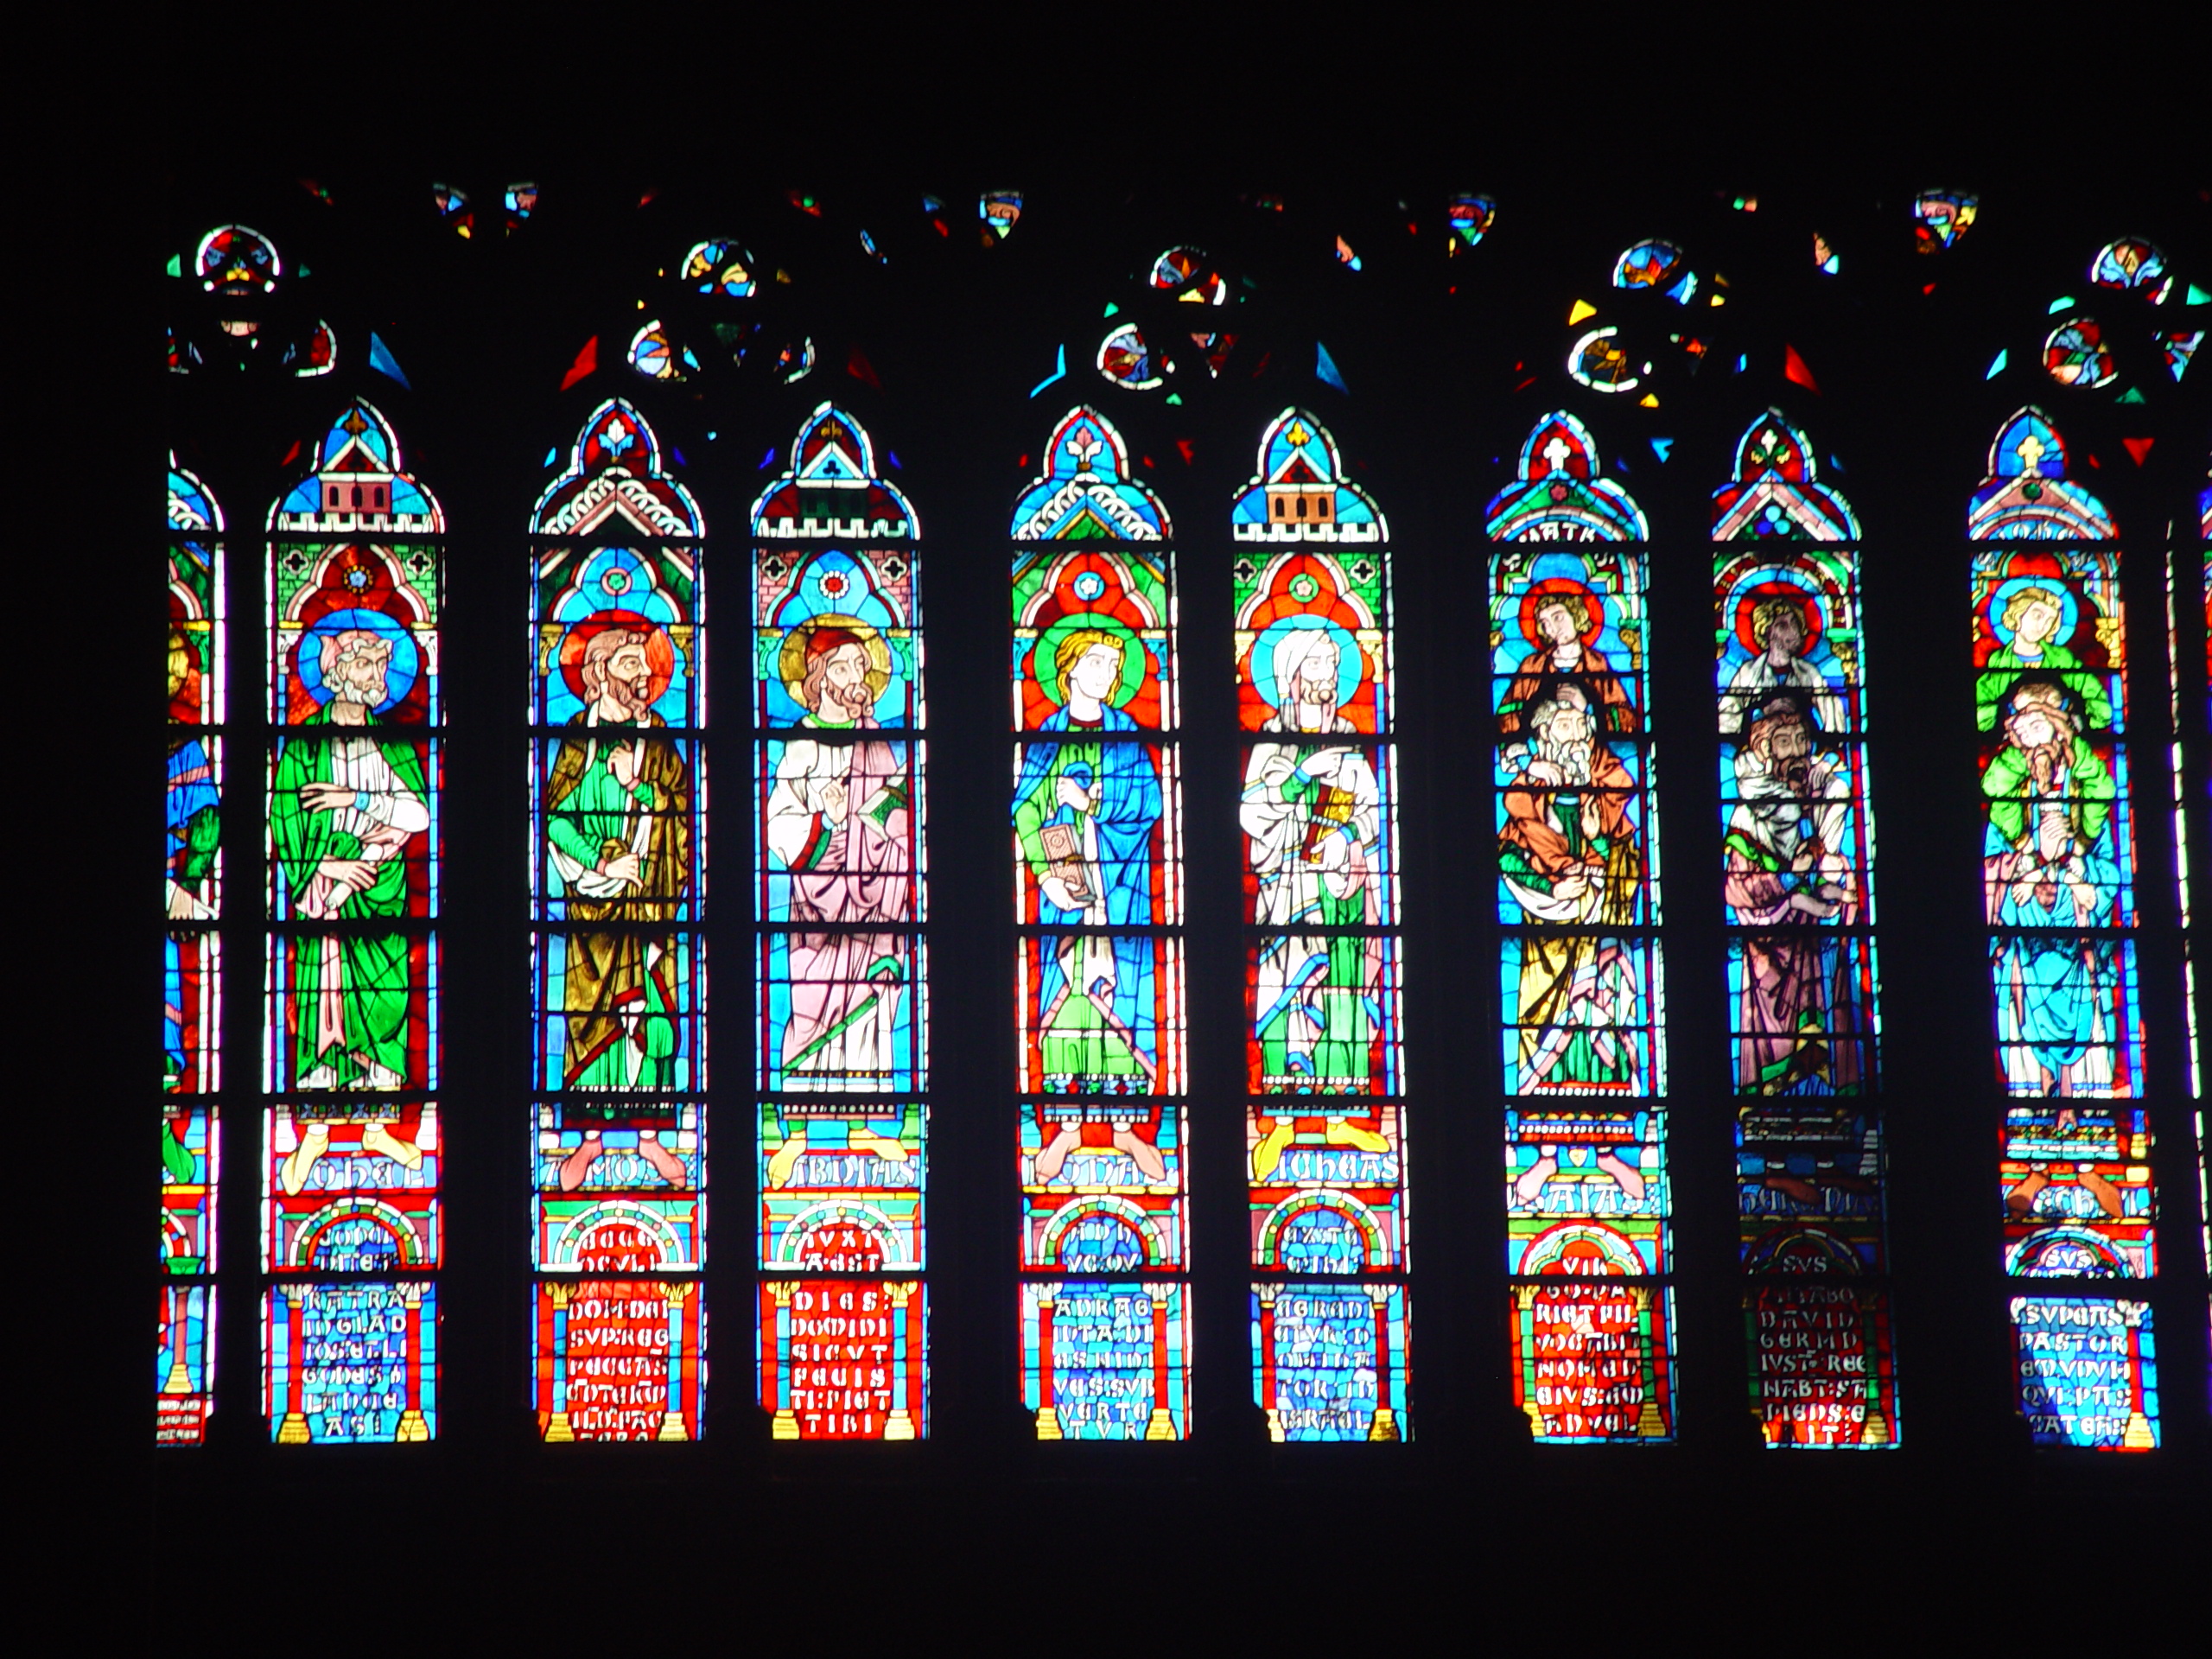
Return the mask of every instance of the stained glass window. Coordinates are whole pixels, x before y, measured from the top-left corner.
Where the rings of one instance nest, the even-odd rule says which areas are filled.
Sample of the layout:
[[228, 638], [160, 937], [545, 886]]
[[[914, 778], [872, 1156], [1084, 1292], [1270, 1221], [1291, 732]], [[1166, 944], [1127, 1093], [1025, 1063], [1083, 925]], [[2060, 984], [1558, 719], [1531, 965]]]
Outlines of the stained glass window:
[[1183, 918], [1175, 582], [1169, 517], [1156, 494], [1133, 479], [1121, 435], [1092, 409], [1077, 407], [1055, 426], [1044, 449], [1044, 469], [1019, 499], [1012, 518], [1012, 848], [1014, 868], [1019, 1106], [1015, 1154], [1022, 1196], [1020, 1311], [1023, 1394], [1039, 1440], [1181, 1440], [1188, 1432], [1189, 1377]]
[[436, 1433], [438, 1281], [443, 1261], [437, 918], [440, 915], [443, 513], [429, 491], [405, 470], [397, 434], [376, 408], [356, 400], [326, 430], [306, 473], [271, 509], [268, 575], [267, 993], [263, 1139], [264, 1408], [278, 1444], [428, 1440]]
[[760, 1084], [759, 1396], [777, 1439], [914, 1440], [928, 1433], [925, 1202], [928, 1170], [924, 697], [918, 522], [903, 493], [880, 475], [870, 435], [849, 413], [824, 402], [803, 423], [789, 465], [754, 504], [752, 625], [758, 861], [753, 894], [760, 954], [755, 979]]
[[1817, 460], [1804, 434], [1772, 409], [1752, 421], [1738, 442], [1732, 479], [1713, 495], [1715, 632], [1732, 1079], [1735, 1091], [1739, 1231], [1752, 1403], [1770, 1446], [1876, 1446], [1896, 1443], [1897, 1421], [1888, 1290], [1874, 936], [1873, 828], [1869, 796], [1857, 520], [1846, 499], [1818, 479]]
[[1291, 408], [1272, 421], [1261, 438], [1256, 474], [1233, 505], [1236, 678], [1243, 748], [1242, 823], [1248, 1026], [1247, 1174], [1251, 1212], [1253, 1364], [1255, 1395], [1275, 1440], [1389, 1440], [1408, 1434], [1406, 1244], [1398, 833], [1388, 525], [1372, 499], [1345, 479], [1335, 440], [1310, 414]]
[[[1586, 289], [1560, 286], [1590, 205], [1436, 189], [1414, 201], [1317, 174], [1192, 197], [1072, 163], [1066, 177], [752, 178], [720, 162], [648, 179], [613, 150], [547, 194], [499, 175], [200, 181], [168, 243], [165, 892], [133, 974], [163, 1005], [155, 1434], [165, 1514], [278, 1465], [303, 1492], [339, 1465], [285, 1446], [372, 1443], [418, 1474], [531, 1417], [521, 1459], [581, 1490], [651, 1461], [664, 1493], [868, 1468], [956, 1481], [989, 1440], [1202, 1440], [1198, 1450], [1024, 1452], [1071, 1477], [1249, 1465], [1285, 1474], [1518, 1456], [1608, 1470], [1745, 1452], [1895, 1446], [1910, 1391], [1914, 1458], [1760, 1459], [1761, 1479], [1821, 1466], [1897, 1494], [1980, 1442], [2146, 1492], [2212, 1422], [2212, 1232], [2204, 1199], [2205, 911], [2192, 867], [2212, 832], [2212, 487], [2206, 487], [2203, 226], [2061, 191], [1778, 192], [1748, 175], [1642, 193]], [[1400, 544], [1466, 504], [1397, 465], [1452, 423], [1494, 438], [1478, 548]], [[1967, 499], [1967, 538], [1935, 563], [1861, 534], [1927, 486]], [[1499, 1199], [1427, 1197], [1414, 1286], [1409, 1137], [1440, 1170], [1471, 1159]], [[1461, 707], [1468, 584], [1489, 607], [1490, 715]], [[1910, 395], [1881, 373], [1901, 340], [1962, 340], [2009, 314], [2007, 345], [1921, 353]], [[1991, 444], [1987, 467], [1936, 481], [1919, 426]], [[1104, 257], [1122, 285], [1062, 315], [1052, 293]], [[920, 555], [918, 504], [987, 556]], [[2109, 219], [2063, 256], [2036, 245], [2083, 212]], [[706, 1451], [709, 1314], [726, 1382]], [[1198, 583], [1168, 504], [1207, 530]], [[1414, 1302], [1421, 1303], [1421, 1435], [1411, 1413]], [[1914, 1200], [1947, 1167], [1967, 1206]], [[1554, 1448], [1681, 1443], [1656, 1459]]]
[[[2209, 1138], [2206, 1116], [2201, 1106], [2191, 1113], [2196, 1145], [2201, 1252], [2209, 1281], [2212, 1277], [2212, 1138]], [[2212, 724], [2212, 483], [2207, 483], [2197, 495], [2197, 522], [2203, 582], [2208, 724]], [[2194, 938], [2185, 941], [2190, 1033], [2191, 1097], [2202, 1096], [2201, 1017], [2196, 999], [2198, 980]], [[2181, 855], [2180, 872], [2183, 925], [2193, 934], [2192, 879], [2182, 813], [2177, 812], [2177, 839]], [[2169, 633], [2175, 636], [2173, 575], [2169, 566]], [[2212, 1336], [2212, 1285], [2208, 1285], [2208, 1334]], [[2212, 1364], [2208, 1364], [2205, 1379], [2208, 1402], [2212, 1402]], [[2177, 684], [2176, 730], [2182, 729]], [[2179, 798], [2182, 769], [2177, 764], [2177, 795]], [[2175, 674], [2179, 675], [2178, 651], [2173, 656]], [[2208, 778], [2207, 792], [2212, 793], [2212, 778]]]
[[1592, 436], [1571, 413], [1540, 418], [1521, 448], [1516, 477], [1489, 503], [1491, 628], [1496, 742], [1506, 1203], [1515, 1395], [1539, 1441], [1664, 1440], [1674, 1433], [1670, 1203], [1667, 1155], [1659, 857], [1648, 679], [1647, 521], [1635, 501], [1602, 471]]
[[220, 1132], [222, 976], [218, 930], [223, 906], [221, 839], [226, 650], [221, 510], [200, 480], [170, 456], [168, 487], [168, 603], [163, 981], [163, 1097], [161, 1114], [162, 1236], [156, 1439], [162, 1446], [200, 1445], [213, 1407]]
[[535, 1275], [534, 1400], [538, 1432], [547, 1442], [696, 1439], [703, 1382], [702, 1262], [707, 1134], [705, 1052], [706, 652], [702, 516], [687, 489], [666, 473], [654, 429], [628, 402], [612, 398], [592, 410], [531, 513], [530, 855], [533, 972], [531, 1250]]
[[2070, 479], [2067, 446], [2046, 416], [2030, 407], [2005, 422], [1990, 449], [1989, 475], [1969, 503], [1973, 642], [1984, 821], [1983, 875], [1998, 1073], [2006, 1096], [1996, 1190], [2004, 1218], [2005, 1273], [2018, 1279], [2059, 1282], [2011, 1299], [2019, 1407], [2038, 1443], [2144, 1451], [2159, 1437], [2156, 1356], [2150, 1304], [2113, 1295], [2155, 1272], [2154, 1209], [2137, 976], [2126, 634], [2117, 526], [2098, 496]]

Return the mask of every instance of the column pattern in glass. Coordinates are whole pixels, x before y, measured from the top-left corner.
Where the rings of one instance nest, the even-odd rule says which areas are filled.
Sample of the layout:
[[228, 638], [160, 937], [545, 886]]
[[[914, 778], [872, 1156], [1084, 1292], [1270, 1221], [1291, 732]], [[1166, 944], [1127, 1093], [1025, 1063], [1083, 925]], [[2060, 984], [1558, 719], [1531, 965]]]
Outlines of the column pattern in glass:
[[1012, 522], [1013, 855], [1020, 1104], [1014, 1153], [1022, 1198], [1020, 1317], [1024, 1396], [1040, 1439], [1179, 1440], [1188, 1433], [1189, 1338], [1184, 952], [1175, 589], [1169, 518], [1157, 495], [1133, 479], [1121, 435], [1095, 410], [1075, 408], [1048, 438], [1042, 470], [1018, 502]]
[[438, 957], [441, 873], [442, 514], [432, 495], [406, 471], [393, 427], [366, 402], [354, 402], [320, 439], [309, 472], [271, 509], [268, 576], [267, 990], [262, 1241], [264, 1414], [278, 1444], [426, 1441], [437, 1432], [437, 1269], [443, 1265]]
[[870, 435], [848, 413], [825, 402], [801, 426], [789, 464], [754, 505], [752, 620], [759, 954], [755, 982], [759, 1049], [758, 1389], [777, 1439], [912, 1440], [928, 1434], [925, 1189], [928, 1161], [924, 697], [917, 519], [901, 492], [879, 475]]
[[1538, 421], [1518, 455], [1517, 476], [1488, 506], [1499, 896], [1504, 1161], [1514, 1393], [1540, 1442], [1663, 1441], [1673, 1434], [1670, 1195], [1667, 1160], [1659, 852], [1649, 700], [1646, 521], [1637, 505], [1602, 472], [1592, 435], [1573, 415], [1555, 411]]
[[664, 471], [658, 435], [630, 403], [612, 398], [593, 410], [531, 515], [529, 868], [533, 938], [531, 1199], [534, 1399], [538, 1432], [546, 1442], [693, 1440], [700, 1434], [704, 1376], [702, 1286], [708, 1134], [704, 1043], [707, 663], [702, 517], [689, 492]]
[[1396, 804], [1388, 524], [1371, 499], [1345, 479], [1335, 440], [1309, 413], [1293, 409], [1278, 415], [1261, 437], [1257, 473], [1231, 508], [1237, 709], [1244, 741], [1239, 807], [1246, 940], [1247, 1142], [1254, 1392], [1275, 1440], [1393, 1440], [1408, 1434], [1407, 1229]]
[[170, 456], [168, 482], [168, 601], [163, 976], [163, 1065], [161, 1130], [162, 1209], [156, 1437], [159, 1446], [200, 1446], [213, 1408], [220, 1135], [222, 981], [219, 929], [223, 906], [221, 831], [226, 672], [222, 512], [205, 486]]
[[2126, 1293], [2156, 1272], [2155, 1210], [2136, 969], [2134, 850], [2121, 557], [2114, 520], [2094, 494], [2069, 479], [2066, 445], [2043, 412], [2030, 407], [2002, 425], [1990, 451], [1989, 474], [1969, 504], [1971, 624], [1984, 830], [1982, 857], [1997, 1072], [2006, 1098], [1993, 1198], [2003, 1215], [2005, 1272], [2032, 1285], [2009, 1299], [2019, 1407], [2038, 1443], [2144, 1452], [2158, 1442], [2158, 1366], [2151, 1305]]
[[1713, 494], [1715, 645], [1731, 1067], [1735, 1094], [1739, 1244], [1751, 1399], [1770, 1446], [1869, 1447], [1895, 1445], [1898, 1433], [1885, 1226], [1885, 1152], [1880, 1113], [1873, 863], [1856, 518], [1842, 495], [1818, 480], [1816, 458], [1804, 434], [1773, 409], [1755, 418], [1738, 442], [1732, 479]]

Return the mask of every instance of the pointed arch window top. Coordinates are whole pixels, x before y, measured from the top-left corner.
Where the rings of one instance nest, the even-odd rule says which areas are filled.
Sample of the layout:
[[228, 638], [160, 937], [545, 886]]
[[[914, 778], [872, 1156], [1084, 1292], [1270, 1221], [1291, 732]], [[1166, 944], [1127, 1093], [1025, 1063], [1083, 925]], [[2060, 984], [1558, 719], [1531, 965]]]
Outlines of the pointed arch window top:
[[1091, 408], [1079, 405], [1062, 418], [1048, 442], [1046, 470], [1020, 496], [1013, 516], [1011, 534], [1014, 540], [1104, 539], [1127, 541], [1159, 541], [1173, 534], [1167, 512], [1157, 494], [1129, 477], [1127, 448], [1113, 425]]
[[903, 493], [877, 474], [872, 441], [863, 427], [846, 411], [826, 401], [817, 406], [801, 428], [792, 448], [791, 469], [777, 479], [753, 505], [752, 522], [755, 536], [779, 539], [839, 537], [868, 541], [917, 538], [919, 526]]
[[1618, 484], [1602, 477], [1595, 442], [1580, 420], [1567, 411], [1553, 411], [1539, 419], [1520, 451], [1517, 480], [1495, 496], [1486, 510], [1486, 531], [1491, 539], [1505, 541], [1642, 542], [1649, 539], [1648, 523], [1640, 507]]
[[1232, 509], [1233, 534], [1238, 540], [1351, 542], [1376, 542], [1388, 537], [1387, 524], [1370, 497], [1343, 478], [1340, 456], [1332, 435], [1307, 412], [1292, 408], [1276, 416], [1261, 439], [1258, 474], [1238, 496]]
[[1816, 481], [1817, 461], [1804, 433], [1771, 408], [1750, 423], [1737, 445], [1733, 479], [1713, 495], [1713, 538], [1719, 542], [1764, 539], [1851, 542], [1859, 539], [1860, 529], [1853, 510], [1839, 493]]
[[330, 427], [319, 444], [313, 469], [271, 508], [270, 525], [271, 531], [312, 534], [439, 535], [445, 530], [442, 512], [430, 492], [403, 469], [402, 451], [391, 423], [367, 401], [356, 399]]
[[1968, 511], [1968, 535], [1974, 540], [2112, 540], [2118, 537], [2115, 524], [2101, 500], [2083, 486], [2069, 480], [2068, 455], [2063, 439], [2041, 410], [2031, 406], [2018, 411], [2000, 427], [1989, 454], [1989, 475], [1972, 496]]
[[225, 528], [222, 512], [212, 494], [194, 474], [179, 467], [173, 451], [168, 457], [168, 528], [175, 531], [220, 533]]
[[689, 490], [661, 471], [659, 441], [645, 418], [626, 399], [613, 398], [601, 404], [586, 420], [573, 447], [569, 467], [541, 495], [532, 515], [532, 531], [539, 536], [583, 537], [610, 524], [655, 537], [690, 540], [704, 535], [703, 518]]

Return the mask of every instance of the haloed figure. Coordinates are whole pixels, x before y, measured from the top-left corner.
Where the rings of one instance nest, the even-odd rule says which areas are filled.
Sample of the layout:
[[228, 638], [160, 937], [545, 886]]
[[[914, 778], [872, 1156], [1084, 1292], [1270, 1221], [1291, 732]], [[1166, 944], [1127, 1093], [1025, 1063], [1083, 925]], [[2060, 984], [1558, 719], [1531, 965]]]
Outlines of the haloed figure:
[[[1635, 920], [1643, 872], [1641, 849], [1630, 811], [1631, 779], [1619, 759], [1595, 736], [1592, 698], [1580, 684], [1568, 680], [1540, 693], [1523, 715], [1524, 742], [1517, 751], [1517, 772], [1503, 795], [1506, 823], [1498, 838], [1502, 879], [1529, 924], [1615, 929]], [[1618, 939], [1595, 932], [1531, 932], [1522, 935], [1516, 1018], [1521, 1029], [1519, 1091], [1573, 1085], [1618, 1086], [1634, 1078], [1637, 1061], [1627, 1035], [1641, 1002], [1635, 969]]]
[[[373, 629], [343, 629], [302, 640], [301, 651], [317, 651], [323, 702], [303, 722], [312, 734], [287, 737], [279, 750], [270, 809], [272, 846], [295, 915], [305, 921], [385, 923], [380, 929], [301, 937], [295, 943], [294, 1086], [304, 1090], [392, 1091], [407, 1084], [410, 943], [394, 925], [408, 907], [404, 850], [430, 823], [420, 754], [414, 741], [372, 735], [372, 717], [389, 701], [392, 644]], [[303, 1124], [300, 1143], [282, 1165], [282, 1184], [296, 1192], [329, 1144], [331, 1122], [318, 1117]], [[418, 1168], [423, 1153], [393, 1130], [397, 1110], [370, 1115], [360, 1138], [365, 1150]]]
[[2030, 585], [2013, 589], [1997, 620], [2010, 641], [1995, 650], [1983, 666], [1977, 687], [1978, 724], [1986, 732], [1997, 724], [2008, 693], [2024, 676], [2033, 674], [2064, 689], [2081, 711], [2080, 727], [2089, 731], [2109, 727], [2113, 712], [2108, 691], [2101, 677], [2086, 668], [2079, 656], [2057, 638], [2066, 624], [2069, 597], [2054, 588]]
[[[827, 626], [810, 632], [788, 690], [803, 709], [805, 733], [785, 742], [766, 810], [768, 851], [790, 875], [790, 919], [800, 928], [787, 941], [791, 1014], [784, 1034], [781, 1058], [787, 1089], [885, 1088], [894, 1080], [899, 1010], [910, 976], [906, 936], [897, 928], [911, 920], [912, 906], [912, 801], [901, 753], [877, 738], [827, 736], [874, 728], [874, 707], [885, 683], [861, 637], [848, 629]], [[787, 1136], [769, 1166], [771, 1185], [783, 1185], [807, 1148], [808, 1116], [786, 1113]], [[895, 1161], [908, 1155], [899, 1140], [855, 1122], [848, 1144]]]
[[[1152, 753], [1142, 741], [1112, 741], [1109, 734], [1135, 732], [1135, 721], [1114, 702], [1133, 642], [1104, 629], [1076, 628], [1058, 641], [1051, 667], [1060, 704], [1040, 725], [1051, 737], [1026, 747], [1012, 805], [1018, 846], [1037, 884], [1037, 921], [1049, 930], [1040, 950], [1039, 1042], [1046, 1088], [1052, 1092], [1133, 1095], [1154, 1093], [1158, 1063], [1150, 936], [1140, 931], [1159, 919], [1153, 893], [1153, 832], [1163, 811], [1163, 791]], [[1154, 1179], [1165, 1173], [1162, 1158], [1134, 1114], [1112, 1116], [1103, 1126], [1110, 1140]], [[1100, 1114], [1056, 1112], [1053, 1137], [1037, 1160], [1040, 1176], [1049, 1179]]]
[[2090, 931], [2112, 925], [2120, 877], [2111, 826], [2117, 785], [2107, 763], [2078, 732], [2075, 706], [2063, 682], [2035, 678], [2021, 681], [2005, 701], [2005, 743], [1990, 762], [1981, 780], [1988, 815], [1984, 852], [1988, 920], [2004, 929], [1993, 958], [1999, 1038], [2011, 1093], [2035, 1095], [2108, 1094], [2113, 1080], [2115, 964], [2113, 944]]
[[[691, 779], [684, 759], [671, 739], [653, 734], [665, 724], [652, 706], [654, 688], [653, 633], [613, 625], [592, 636], [580, 662], [587, 706], [571, 718], [557, 747], [545, 792], [547, 852], [575, 928], [564, 940], [563, 1001], [566, 1035], [561, 1086], [569, 1090], [663, 1090], [673, 1080], [677, 1001], [673, 939], [634, 928], [674, 920], [689, 885]], [[639, 1153], [671, 1185], [685, 1180], [684, 1166], [649, 1132], [641, 1132]], [[603, 1147], [594, 1131], [562, 1166], [563, 1188], [580, 1186]]]
[[1753, 607], [1750, 632], [1761, 653], [1738, 668], [1720, 703], [1719, 726], [1722, 732], [1741, 731], [1755, 706], [1777, 690], [1796, 691], [1798, 703], [1826, 732], [1839, 733], [1846, 729], [1847, 716], [1842, 700], [1831, 690], [1827, 676], [1802, 656], [1808, 637], [1805, 611], [1799, 600], [1777, 595], [1759, 601]]
[[1831, 1033], [1847, 1034], [1855, 1026], [1852, 993], [1835, 937], [1821, 924], [1848, 924], [1857, 917], [1854, 874], [1844, 853], [1850, 789], [1828, 759], [1815, 753], [1815, 731], [1799, 693], [1772, 692], [1748, 709], [1746, 740], [1734, 763], [1738, 798], [1726, 831], [1725, 895], [1734, 922], [1774, 931], [1745, 937], [1738, 1025], [1737, 1088], [1762, 1094], [1835, 1091], [1858, 1083], [1856, 1045], [1831, 1048]]
[[[1295, 629], [1275, 643], [1272, 664], [1278, 704], [1262, 729], [1290, 740], [1255, 744], [1247, 766], [1240, 814], [1255, 884], [1254, 920], [1269, 930], [1366, 928], [1380, 922], [1382, 804], [1377, 779], [1365, 753], [1353, 744], [1325, 741], [1355, 730], [1338, 708], [1342, 662], [1338, 641], [1324, 629]], [[1371, 1089], [1370, 1046], [1380, 1020], [1380, 941], [1370, 935], [1293, 931], [1263, 943], [1256, 969], [1255, 1023], [1267, 1089], [1364, 1095]], [[1330, 1114], [1323, 1128], [1327, 1141], [1378, 1153], [1388, 1149], [1382, 1135]], [[1282, 1117], [1255, 1156], [1255, 1166], [1271, 1170], [1294, 1131], [1294, 1119]]]
[[[304, 722], [312, 733], [287, 738], [279, 753], [270, 810], [272, 839], [295, 915], [307, 921], [391, 922], [404, 915], [407, 904], [404, 849], [430, 823], [421, 761], [415, 742], [370, 734], [371, 715], [385, 702], [392, 645], [373, 629], [346, 629], [303, 641], [302, 650], [319, 649], [321, 685], [328, 698]], [[406, 1082], [410, 941], [394, 929], [300, 940], [294, 972], [298, 1008], [294, 1085], [303, 1090], [397, 1090]]]
[[1524, 657], [1497, 709], [1501, 722], [1510, 730], [1516, 716], [1523, 718], [1531, 701], [1541, 696], [1546, 687], [1560, 677], [1573, 678], [1586, 690], [1592, 729], [1603, 733], [1629, 733], [1637, 729], [1637, 714], [1626, 689], [1606, 655], [1584, 637], [1592, 628], [1586, 594], [1579, 591], [1547, 593], [1535, 601], [1530, 619], [1541, 643]]

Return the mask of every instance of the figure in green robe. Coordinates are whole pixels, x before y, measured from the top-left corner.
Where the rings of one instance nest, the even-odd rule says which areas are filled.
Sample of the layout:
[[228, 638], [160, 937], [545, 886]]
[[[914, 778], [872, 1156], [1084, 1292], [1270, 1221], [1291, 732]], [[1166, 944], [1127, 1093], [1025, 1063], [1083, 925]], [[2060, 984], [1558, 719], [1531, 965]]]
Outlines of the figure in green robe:
[[664, 724], [651, 707], [652, 683], [648, 632], [615, 626], [595, 633], [582, 655], [582, 671], [589, 701], [557, 747], [544, 796], [548, 854], [570, 921], [579, 925], [563, 940], [562, 1003], [566, 1028], [560, 1085], [567, 1089], [665, 1089], [675, 1084], [685, 963], [679, 938], [658, 929], [677, 918], [690, 883], [691, 782], [683, 756], [670, 739], [643, 734]]
[[2058, 592], [2039, 587], [2023, 587], [2012, 593], [1999, 620], [2012, 639], [1989, 656], [1979, 674], [1977, 687], [1978, 728], [1986, 732], [1995, 728], [2002, 703], [2024, 675], [2037, 674], [2061, 684], [2080, 702], [2082, 729], [2099, 730], [2110, 728], [2113, 713], [2105, 677], [2088, 669], [2077, 654], [2054, 637], [2064, 621], [2065, 604]]
[[[412, 741], [367, 734], [372, 712], [385, 704], [391, 649], [388, 639], [371, 629], [345, 629], [321, 639], [321, 682], [330, 698], [304, 722], [310, 732], [286, 738], [279, 750], [270, 803], [270, 837], [289, 914], [308, 922], [393, 923], [406, 912], [406, 845], [429, 828], [429, 816], [420, 746]], [[392, 1091], [411, 1082], [407, 1037], [411, 993], [409, 936], [389, 925], [299, 936], [293, 942], [291, 995], [284, 1010], [292, 1062], [292, 1088]]]

